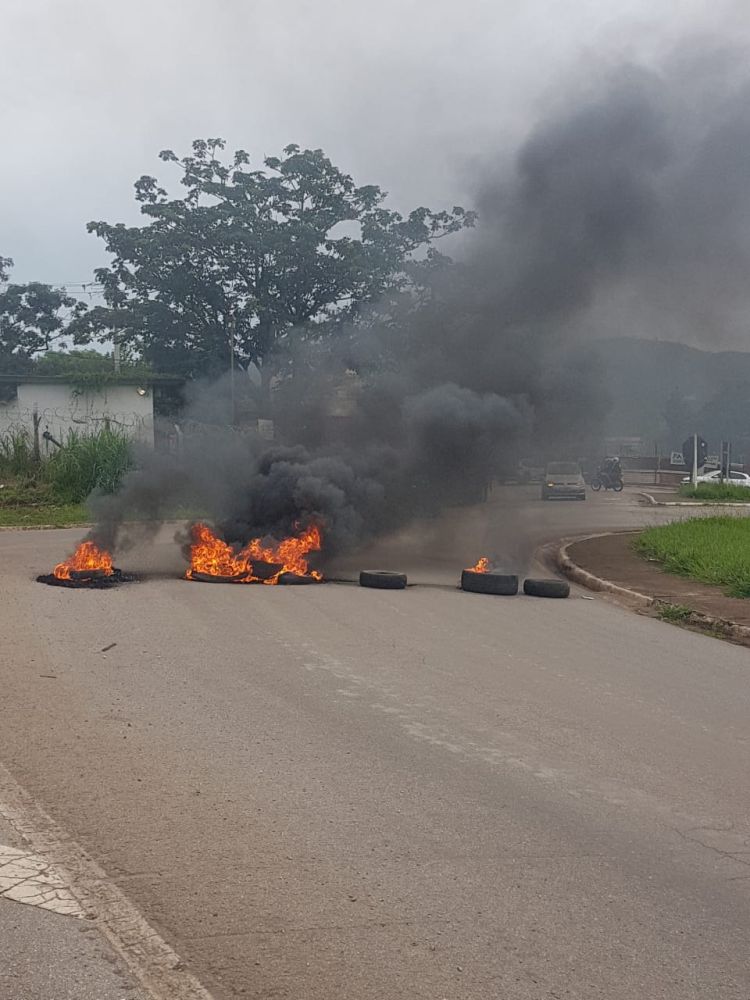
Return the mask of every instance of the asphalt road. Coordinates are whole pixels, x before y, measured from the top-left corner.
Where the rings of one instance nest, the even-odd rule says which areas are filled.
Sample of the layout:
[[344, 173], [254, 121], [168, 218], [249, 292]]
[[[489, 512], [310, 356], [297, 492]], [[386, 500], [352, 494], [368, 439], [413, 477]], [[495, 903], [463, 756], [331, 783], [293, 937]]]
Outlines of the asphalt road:
[[[0, 898], [0, 999], [5, 1000], [147, 1000], [146, 994], [137, 989], [96, 930], [83, 920], [67, 917], [32, 906], [22, 905], [10, 899]], [[0, 845], [24, 848], [12, 828], [0, 819]]]
[[[460, 567], [490, 548], [519, 560], [535, 540], [616, 526], [632, 527], [674, 514], [642, 508], [628, 494], [579, 504], [495, 503], [475, 512], [429, 523], [367, 554], [369, 565], [406, 569], [422, 585], [392, 594], [345, 584], [300, 588], [210, 586], [175, 579], [180, 554], [165, 536], [120, 560], [123, 567], [150, 571], [148, 579], [112, 592], [68, 592], [32, 582], [72, 547], [76, 532], [0, 532], [0, 762], [87, 849], [215, 996], [294, 1000], [546, 1000], [554, 997], [581, 1000], [747, 1000], [750, 995], [750, 731], [750, 661], [746, 650], [629, 613], [600, 600], [545, 601], [483, 597], [454, 590]], [[364, 558], [340, 563], [340, 576], [365, 563]]]

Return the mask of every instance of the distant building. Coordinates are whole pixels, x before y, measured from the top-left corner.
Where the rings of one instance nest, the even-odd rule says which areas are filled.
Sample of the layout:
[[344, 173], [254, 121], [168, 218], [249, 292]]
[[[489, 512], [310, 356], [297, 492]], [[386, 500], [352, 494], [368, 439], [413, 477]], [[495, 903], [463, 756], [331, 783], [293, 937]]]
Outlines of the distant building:
[[644, 455], [653, 451], [653, 445], [649, 448], [645, 443], [641, 437], [610, 437], [605, 439], [605, 447], [607, 455], [629, 458], [634, 458]]
[[163, 377], [140, 379], [123, 377], [94, 386], [79, 385], [69, 376], [0, 375], [0, 435], [16, 430], [25, 430], [37, 440], [42, 454], [48, 453], [56, 447], [56, 442], [63, 444], [71, 431], [86, 434], [93, 433], [105, 427], [118, 429], [134, 440], [154, 445], [154, 393], [161, 386], [174, 386], [182, 381]]

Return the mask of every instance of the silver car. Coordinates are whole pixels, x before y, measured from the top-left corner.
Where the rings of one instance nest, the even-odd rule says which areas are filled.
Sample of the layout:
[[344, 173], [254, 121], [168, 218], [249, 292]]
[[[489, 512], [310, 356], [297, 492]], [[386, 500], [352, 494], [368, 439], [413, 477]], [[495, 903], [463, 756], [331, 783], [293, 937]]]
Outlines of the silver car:
[[579, 464], [574, 462], [553, 462], [547, 466], [541, 489], [541, 499], [546, 500], [556, 498], [586, 500], [586, 487], [582, 472]]

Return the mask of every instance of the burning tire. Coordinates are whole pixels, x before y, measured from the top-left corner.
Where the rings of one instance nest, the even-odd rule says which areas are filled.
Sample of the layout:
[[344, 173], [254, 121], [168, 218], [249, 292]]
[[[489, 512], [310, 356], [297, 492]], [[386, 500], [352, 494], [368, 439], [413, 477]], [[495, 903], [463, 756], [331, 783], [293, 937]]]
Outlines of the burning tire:
[[491, 572], [479, 572], [468, 569], [464, 569], [461, 576], [461, 589], [468, 592], [506, 596], [516, 595], [518, 591], [518, 576], [502, 574]]
[[376, 589], [397, 590], [405, 589], [407, 585], [407, 578], [406, 574], [386, 571], [361, 571], [359, 581], [360, 586]]
[[70, 579], [77, 582], [85, 582], [104, 578], [112, 574], [111, 570], [99, 568], [93, 568], [81, 570], [69, 570]]
[[304, 575], [291, 572], [284, 572], [279, 575], [278, 580], [278, 584], [287, 586], [294, 585], [301, 585], [316, 584], [322, 582], [320, 578], [309, 575]]
[[570, 584], [566, 581], [555, 579], [526, 579], [523, 586], [524, 594], [531, 596], [549, 598], [567, 598], [570, 593]]
[[191, 570], [187, 576], [187, 579], [197, 582], [222, 584], [238, 584], [247, 581], [247, 573], [228, 575], [222, 575], [205, 573]]
[[123, 573], [119, 568], [113, 568], [111, 573], [92, 571], [71, 573], [69, 577], [61, 577], [54, 574], [44, 574], [36, 577], [37, 582], [43, 583], [52, 586], [62, 587], [70, 589], [88, 589], [101, 590], [114, 588], [123, 583], [132, 582], [136, 577]]
[[251, 560], [251, 571], [252, 577], [260, 581], [264, 581], [272, 579], [280, 574], [283, 569], [283, 563], [275, 563], [263, 560]]

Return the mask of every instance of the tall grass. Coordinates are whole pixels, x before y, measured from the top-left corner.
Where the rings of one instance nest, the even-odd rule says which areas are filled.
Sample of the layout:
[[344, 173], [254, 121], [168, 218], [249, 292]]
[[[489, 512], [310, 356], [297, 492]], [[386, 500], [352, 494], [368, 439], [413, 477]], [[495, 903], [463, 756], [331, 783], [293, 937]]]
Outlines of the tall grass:
[[39, 470], [39, 461], [35, 459], [32, 439], [31, 435], [27, 429], [22, 428], [18, 430], [12, 430], [0, 435], [0, 475], [15, 478], [32, 478]]
[[116, 430], [105, 428], [93, 434], [79, 434], [71, 430], [63, 447], [53, 454], [45, 464], [43, 474], [58, 499], [66, 503], [79, 503], [94, 492], [111, 493], [117, 490], [124, 474], [133, 464], [131, 443], [127, 436]]
[[665, 571], [723, 587], [730, 596], [750, 598], [750, 518], [726, 516], [691, 519], [645, 530], [633, 544], [642, 555], [660, 562]]

